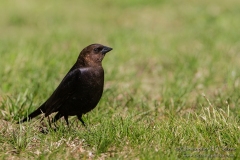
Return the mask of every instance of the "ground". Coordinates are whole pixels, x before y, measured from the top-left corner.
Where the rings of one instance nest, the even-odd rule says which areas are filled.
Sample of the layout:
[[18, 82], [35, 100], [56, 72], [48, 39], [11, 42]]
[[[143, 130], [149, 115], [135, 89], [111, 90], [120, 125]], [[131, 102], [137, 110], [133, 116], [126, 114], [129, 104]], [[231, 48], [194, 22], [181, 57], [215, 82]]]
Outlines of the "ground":
[[[240, 34], [239, 30], [240, 22], [240, 1], [236, 0], [191, 1], [187, 0], [178, 1], [154, 0], [146, 1], [142, 0], [90, 1], [49, 1], [43, 0], [39, 2], [25, 0], [19, 1], [14, 0], [1, 2], [0, 9], [0, 101], [0, 159], [7, 159], [144, 159], [192, 159], [203, 158], [207, 159], [222, 158], [238, 159], [240, 155], [240, 111], [239, 107], [240, 103]], [[54, 131], [48, 126], [47, 119], [41, 122], [41, 116], [30, 122], [18, 125], [17, 121], [31, 112], [47, 99], [76, 60], [81, 49], [92, 43], [99, 43], [112, 47], [113, 51], [107, 54], [103, 62], [105, 73], [105, 83], [103, 96], [97, 107], [83, 117], [88, 127], [83, 127], [76, 117], [70, 118], [70, 129], [62, 119], [56, 124], [58, 129]], [[49, 130], [47, 134], [40, 133], [42, 129]]]

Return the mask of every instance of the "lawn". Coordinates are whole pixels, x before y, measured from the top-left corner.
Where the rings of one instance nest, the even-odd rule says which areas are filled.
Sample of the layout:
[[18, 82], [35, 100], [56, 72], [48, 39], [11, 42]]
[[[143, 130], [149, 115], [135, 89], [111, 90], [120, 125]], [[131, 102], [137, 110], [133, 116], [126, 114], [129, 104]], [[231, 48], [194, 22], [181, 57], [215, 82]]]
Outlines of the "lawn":
[[[203, 0], [199, 1], [179, 0], [168, 1], [164, 0], [126, 0], [58, 1], [49, 1], [43, 0], [38, 2], [26, 0], [19, 1], [14, 0], [1, 2], [0, 9], [0, 152], [0, 159], [200, 159], [240, 159], [240, 34], [239, 30], [240, 22], [240, 0]], [[47, 119], [41, 122], [41, 116], [29, 122], [19, 125], [15, 123], [37, 108], [48, 98], [77, 59], [79, 53], [83, 48], [92, 43], [99, 43], [112, 47], [112, 51], [107, 54], [103, 62], [105, 73], [105, 83], [103, 96], [96, 108], [82, 117], [88, 127], [83, 127], [76, 117], [69, 118], [70, 129], [62, 119], [55, 124], [59, 127], [55, 132], [48, 125]], [[50, 131], [46, 135], [39, 131], [44, 127]]]

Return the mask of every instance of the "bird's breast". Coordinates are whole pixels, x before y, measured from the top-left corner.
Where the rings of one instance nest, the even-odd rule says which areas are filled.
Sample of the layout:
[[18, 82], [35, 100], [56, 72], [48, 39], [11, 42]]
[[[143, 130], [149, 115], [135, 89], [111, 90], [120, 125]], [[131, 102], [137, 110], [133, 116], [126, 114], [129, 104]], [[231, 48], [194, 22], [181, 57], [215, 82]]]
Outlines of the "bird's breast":
[[102, 96], [104, 83], [104, 71], [99, 69], [100, 70], [94, 69], [89, 68], [87, 69], [81, 69], [81, 72], [78, 83], [75, 89], [74, 95], [71, 98], [69, 107], [71, 107], [73, 112], [69, 112], [69, 115], [73, 115], [77, 113], [86, 113], [93, 109], [97, 104]]
[[80, 78], [78, 88], [77, 86], [78, 92], [76, 92], [80, 94], [77, 96], [81, 99], [89, 100], [93, 98], [91, 97], [98, 97], [102, 95], [104, 83], [104, 71], [101, 69], [88, 68], [88, 69], [81, 70], [81, 76]]

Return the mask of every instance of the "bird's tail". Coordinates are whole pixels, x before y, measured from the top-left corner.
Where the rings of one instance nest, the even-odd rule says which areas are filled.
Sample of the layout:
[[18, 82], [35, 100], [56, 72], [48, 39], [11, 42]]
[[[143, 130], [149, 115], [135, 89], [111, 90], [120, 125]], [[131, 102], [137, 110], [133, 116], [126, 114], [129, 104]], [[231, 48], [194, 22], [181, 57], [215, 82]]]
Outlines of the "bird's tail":
[[17, 122], [17, 124], [25, 122], [32, 119], [33, 118], [41, 114], [41, 113], [45, 113], [45, 103], [43, 103], [39, 108], [30, 114], [26, 117], [20, 121]]

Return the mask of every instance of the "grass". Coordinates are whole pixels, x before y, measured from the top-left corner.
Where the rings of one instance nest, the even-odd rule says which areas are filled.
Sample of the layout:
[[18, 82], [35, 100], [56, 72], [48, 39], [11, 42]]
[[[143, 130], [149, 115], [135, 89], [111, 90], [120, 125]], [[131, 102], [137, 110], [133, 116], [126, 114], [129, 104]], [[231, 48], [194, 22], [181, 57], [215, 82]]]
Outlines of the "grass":
[[[147, 2], [142, 0], [102, 1], [47, 1], [35, 2], [25, 0], [21, 1], [2, 1], [0, 8], [0, 65], [0, 159], [152, 159], [196, 159], [200, 158], [209, 159], [239, 159], [240, 155], [240, 111], [239, 107], [240, 103], [240, 53], [239, 29], [240, 21], [239, 16], [240, 12], [239, 1], [235, 0], [223, 1], [206, 1], [178, 1], [152, 0]], [[88, 128], [83, 127], [76, 117], [70, 118], [70, 130], [65, 124], [64, 120], [57, 122], [59, 130], [53, 131], [47, 124], [47, 120], [40, 122], [41, 116], [30, 122], [19, 125], [14, 123], [38, 107], [50, 95], [73, 64], [82, 48], [95, 42], [107, 45], [115, 49], [105, 57], [103, 64], [105, 71], [105, 85], [103, 97], [97, 107], [91, 112], [83, 116]], [[49, 134], [41, 134], [41, 127], [49, 129]]]

